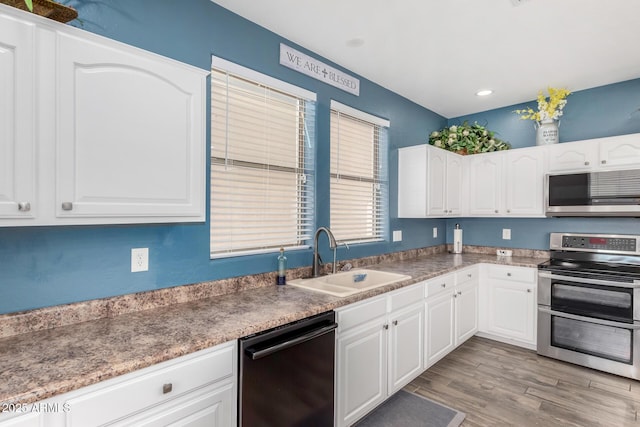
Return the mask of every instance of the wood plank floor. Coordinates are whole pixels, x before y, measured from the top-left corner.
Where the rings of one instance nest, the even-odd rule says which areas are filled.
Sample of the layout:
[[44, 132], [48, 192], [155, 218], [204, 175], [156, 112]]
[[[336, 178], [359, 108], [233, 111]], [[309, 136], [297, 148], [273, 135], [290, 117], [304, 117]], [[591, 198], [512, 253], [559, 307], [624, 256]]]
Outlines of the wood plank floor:
[[640, 426], [640, 382], [539, 356], [533, 351], [483, 338], [473, 337], [410, 383], [405, 389], [466, 413], [462, 427], [496, 426]]

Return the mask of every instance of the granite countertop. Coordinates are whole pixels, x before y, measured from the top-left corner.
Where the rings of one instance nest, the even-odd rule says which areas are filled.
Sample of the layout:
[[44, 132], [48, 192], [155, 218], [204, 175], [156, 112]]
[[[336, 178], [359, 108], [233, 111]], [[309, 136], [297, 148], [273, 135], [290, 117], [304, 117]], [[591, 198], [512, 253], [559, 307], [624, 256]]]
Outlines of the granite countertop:
[[291, 286], [267, 286], [210, 298], [125, 314], [112, 318], [106, 318], [7, 337], [0, 339], [0, 403], [28, 404], [51, 397], [222, 343], [336, 308], [478, 263], [489, 263], [529, 267], [535, 267], [545, 259], [530, 257], [499, 257], [483, 254], [437, 254], [371, 265], [366, 268], [382, 270], [410, 275], [411, 279], [343, 298], [336, 297]]

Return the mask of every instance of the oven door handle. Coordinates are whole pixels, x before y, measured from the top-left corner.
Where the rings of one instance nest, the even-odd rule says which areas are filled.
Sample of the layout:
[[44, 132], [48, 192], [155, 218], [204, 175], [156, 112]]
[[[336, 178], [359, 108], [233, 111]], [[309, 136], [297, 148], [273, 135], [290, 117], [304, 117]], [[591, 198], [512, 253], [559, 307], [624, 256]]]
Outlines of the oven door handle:
[[334, 331], [338, 326], [337, 322], [333, 324], [320, 328], [311, 331], [302, 335], [290, 339], [259, 350], [252, 348], [245, 349], [245, 353], [253, 360], [259, 359], [294, 346]]
[[560, 317], [591, 323], [608, 326], [620, 328], [629, 329], [635, 330], [640, 329], [640, 324], [636, 323], [626, 323], [611, 321], [576, 315], [555, 310], [553, 310], [545, 306], [538, 306], [538, 311], [544, 313]]
[[576, 277], [560, 275], [539, 271], [538, 273], [538, 277], [541, 278], [551, 279], [588, 284], [611, 286], [634, 289], [640, 288], [640, 281], [636, 281], [633, 283], [629, 283], [585, 278]]

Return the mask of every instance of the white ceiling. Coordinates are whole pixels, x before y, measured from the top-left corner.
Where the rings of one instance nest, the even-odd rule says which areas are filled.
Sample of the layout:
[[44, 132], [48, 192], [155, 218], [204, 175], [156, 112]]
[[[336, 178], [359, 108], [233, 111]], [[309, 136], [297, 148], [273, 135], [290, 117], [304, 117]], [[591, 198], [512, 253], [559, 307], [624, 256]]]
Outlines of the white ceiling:
[[[278, 0], [213, 0], [218, 4], [372, 81], [448, 118], [455, 117], [534, 100], [538, 91], [548, 86], [563, 87], [576, 91], [640, 77], [640, 0]], [[491, 96], [477, 97], [475, 92], [487, 88], [495, 90]], [[365, 42], [359, 46], [351, 46], [357, 38]]]

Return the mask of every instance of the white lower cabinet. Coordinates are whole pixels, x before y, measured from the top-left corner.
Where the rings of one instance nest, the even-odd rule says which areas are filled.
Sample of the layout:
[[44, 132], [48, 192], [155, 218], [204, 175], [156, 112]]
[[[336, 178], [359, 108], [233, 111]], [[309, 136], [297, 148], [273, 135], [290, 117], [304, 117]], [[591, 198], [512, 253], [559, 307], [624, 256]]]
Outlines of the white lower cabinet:
[[480, 331], [491, 338], [535, 349], [536, 339], [537, 299], [536, 301], [537, 279], [536, 269], [532, 268], [492, 265], [483, 265], [483, 290], [484, 294], [480, 306], [482, 310]]
[[338, 332], [336, 350], [336, 426], [349, 426], [365, 415], [393, 393], [401, 388], [422, 372], [424, 324], [423, 311], [423, 285], [419, 284], [347, 306], [337, 310]]
[[237, 426], [237, 341], [232, 341], [89, 386], [34, 404], [41, 408], [40, 418], [29, 414], [5, 420], [0, 413], [0, 427], [42, 427], [141, 426]]
[[427, 298], [425, 304], [425, 317], [426, 321], [425, 336], [425, 368], [430, 367], [476, 333], [478, 329], [478, 308], [479, 276], [478, 267], [474, 266], [457, 272], [441, 276], [427, 281], [425, 288], [425, 294]]

